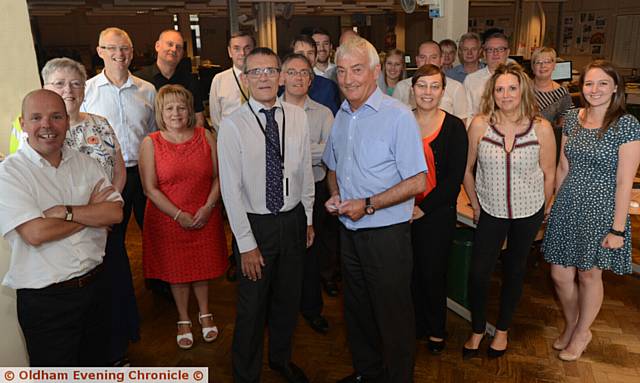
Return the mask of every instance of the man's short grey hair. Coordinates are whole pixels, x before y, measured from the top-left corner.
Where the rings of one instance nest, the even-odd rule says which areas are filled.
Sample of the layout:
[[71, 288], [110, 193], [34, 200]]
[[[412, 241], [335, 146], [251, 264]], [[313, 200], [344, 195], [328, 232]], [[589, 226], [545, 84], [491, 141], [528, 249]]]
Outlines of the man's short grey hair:
[[44, 83], [46, 84], [50, 83], [51, 76], [56, 72], [60, 70], [68, 70], [75, 71], [80, 77], [83, 84], [87, 81], [87, 74], [84, 65], [78, 62], [66, 57], [60, 58], [55, 58], [48, 61], [44, 66], [41, 71], [41, 75]]
[[369, 65], [371, 69], [375, 68], [378, 65], [380, 65], [380, 59], [378, 54], [374, 46], [370, 42], [363, 38], [357, 36], [352, 38], [351, 38], [339, 46], [336, 52], [336, 62], [344, 56], [356, 53], [360, 53], [364, 54], [368, 57]]
[[481, 37], [476, 33], [472, 32], [469, 32], [462, 35], [459, 40], [459, 45], [461, 45], [464, 41], [469, 40], [473, 40], [477, 41], [478, 45], [482, 45]]
[[115, 27], [110, 27], [101, 31], [99, 37], [99, 45], [101, 40], [102, 41], [105, 36], [111, 33], [124, 38], [128, 40], [129, 44], [133, 47], [133, 44], [131, 39], [127, 32], [122, 29]]

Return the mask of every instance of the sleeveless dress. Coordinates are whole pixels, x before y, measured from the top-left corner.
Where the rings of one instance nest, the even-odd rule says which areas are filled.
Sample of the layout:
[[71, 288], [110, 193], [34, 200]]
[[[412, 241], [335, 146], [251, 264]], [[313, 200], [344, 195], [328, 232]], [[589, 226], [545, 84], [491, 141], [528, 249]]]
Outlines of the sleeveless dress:
[[[145, 213], [143, 235], [143, 265], [145, 278], [160, 279], [171, 284], [186, 283], [214, 278], [223, 274], [227, 266], [227, 248], [220, 206], [215, 206], [207, 223], [203, 228], [196, 230], [187, 230], [181, 227], [177, 221], [162, 212], [148, 198]], [[169, 200], [182, 210], [194, 215], [206, 201], [211, 189], [213, 169], [211, 157], [211, 149], [206, 139], [204, 129], [197, 127], [192, 138], [182, 144], [174, 144], [164, 139], [159, 131], [150, 134], [154, 147], [154, 155], [158, 187]]]
[[587, 129], [581, 126], [578, 117], [578, 109], [568, 111], [562, 133], [568, 137], [564, 150], [569, 163], [569, 170], [559, 190], [552, 208], [542, 248], [545, 258], [548, 262], [559, 265], [576, 267], [580, 270], [588, 270], [594, 267], [620, 274], [631, 273], [631, 233], [630, 218], [626, 217], [624, 245], [618, 249], [605, 249], [600, 244], [612, 226], [614, 217], [616, 182], [619, 147], [623, 144], [632, 141], [640, 140], [640, 125], [637, 119], [631, 115], [624, 115], [610, 127], [602, 138], [597, 137], [598, 129]]

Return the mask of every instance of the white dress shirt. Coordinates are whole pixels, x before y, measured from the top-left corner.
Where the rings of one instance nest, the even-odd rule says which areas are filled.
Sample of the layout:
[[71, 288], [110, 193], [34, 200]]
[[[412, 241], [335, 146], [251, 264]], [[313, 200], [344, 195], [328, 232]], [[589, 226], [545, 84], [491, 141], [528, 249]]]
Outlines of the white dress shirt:
[[[470, 114], [464, 89], [461, 83], [452, 78], [446, 77], [446, 83], [445, 90], [439, 105], [440, 109], [452, 114], [461, 119], [468, 118]], [[397, 83], [393, 93], [393, 97], [401, 101], [413, 109], [416, 108], [415, 97], [412, 86], [412, 78], [407, 78]]]
[[[57, 169], [38, 154], [29, 144], [25, 143], [15, 154], [10, 156], [0, 164], [0, 232], [11, 245], [11, 259], [9, 269], [1, 284], [15, 289], [26, 288], [41, 288], [85, 274], [101, 263], [104, 255], [107, 236], [106, 228], [87, 227], [74, 234], [62, 239], [48, 242], [34, 247], [25, 242], [15, 229], [22, 224], [34, 219], [44, 217], [43, 211], [57, 205], [86, 205], [89, 201], [93, 188], [100, 179], [104, 179], [103, 188], [111, 185], [109, 179], [97, 161], [82, 153], [65, 147], [62, 152], [62, 160]], [[121, 195], [115, 192], [108, 199], [122, 201]]]
[[81, 108], [82, 111], [98, 115], [106, 118], [114, 130], [121, 147], [126, 167], [131, 167], [137, 165], [140, 145], [146, 135], [156, 130], [154, 107], [156, 91], [153, 85], [148, 82], [130, 74], [125, 84], [119, 88], [110, 82], [103, 72], [86, 81], [85, 98]]
[[326, 70], [324, 70], [324, 71], [316, 66], [313, 68], [315, 75], [321, 76], [325, 78], [329, 79], [335, 82], [337, 82], [336, 75], [336, 64], [329, 62]]
[[[321, 181], [326, 177], [326, 168], [322, 160], [322, 156], [324, 152], [326, 143], [330, 134], [334, 119], [333, 115], [330, 109], [307, 96], [305, 102], [303, 110], [305, 110], [309, 127], [309, 132], [312, 161], [312, 168], [315, 183]], [[282, 95], [279, 100], [283, 101]]]
[[482, 98], [486, 85], [492, 75], [487, 66], [475, 72], [468, 74], [464, 82], [464, 86], [468, 103], [472, 117], [479, 113]]
[[[243, 105], [228, 117], [223, 119], [219, 131], [217, 148], [218, 152], [221, 189], [223, 199], [232, 230], [236, 238], [240, 252], [245, 252], [256, 248], [257, 244], [250, 227], [247, 213], [260, 214], [271, 214], [266, 205], [266, 172], [265, 135], [256, 120], [256, 115], [266, 130], [266, 116], [258, 111], [265, 107], [251, 97], [249, 102]], [[288, 181], [288, 194], [283, 186], [284, 202], [281, 212], [290, 211], [302, 201], [307, 219], [307, 225], [311, 225], [314, 196], [314, 181], [311, 162], [311, 152], [307, 117], [303, 109], [285, 102], [277, 101], [275, 106], [279, 108], [275, 115], [279, 130], [279, 137], [282, 145], [283, 125], [283, 109], [286, 121], [285, 134], [285, 157], [283, 175]], [[249, 104], [253, 109], [255, 115], [250, 111]]]
[[[214, 129], [218, 132], [222, 119], [228, 116], [241, 106], [243, 102], [243, 96], [239, 84], [241, 84], [240, 80], [241, 71], [234, 66], [216, 75], [212, 81], [209, 96], [209, 103], [211, 122]], [[238, 81], [234, 77], [234, 72]]]

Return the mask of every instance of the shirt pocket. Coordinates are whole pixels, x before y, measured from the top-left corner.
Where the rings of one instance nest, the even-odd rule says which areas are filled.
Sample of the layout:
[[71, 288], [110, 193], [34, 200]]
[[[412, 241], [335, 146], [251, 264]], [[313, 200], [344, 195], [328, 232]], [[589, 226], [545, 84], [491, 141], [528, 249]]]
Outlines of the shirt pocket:
[[[71, 205], [88, 205], [90, 198], [94, 185], [90, 186], [84, 185], [75, 185], [71, 191], [71, 197], [69, 203]], [[104, 182], [101, 186], [101, 189], [105, 187]]]
[[382, 169], [393, 159], [391, 149], [387, 143], [377, 138], [363, 138], [356, 151], [358, 164], [362, 169], [374, 172]]

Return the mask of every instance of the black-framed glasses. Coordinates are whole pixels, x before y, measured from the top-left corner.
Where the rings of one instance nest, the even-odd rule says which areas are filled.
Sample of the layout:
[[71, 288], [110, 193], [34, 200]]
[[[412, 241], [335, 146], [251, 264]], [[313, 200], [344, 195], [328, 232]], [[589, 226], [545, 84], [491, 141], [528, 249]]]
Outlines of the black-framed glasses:
[[484, 49], [486, 53], [490, 54], [497, 53], [503, 53], [509, 49], [506, 47], [498, 47], [496, 48], [486, 48]]

